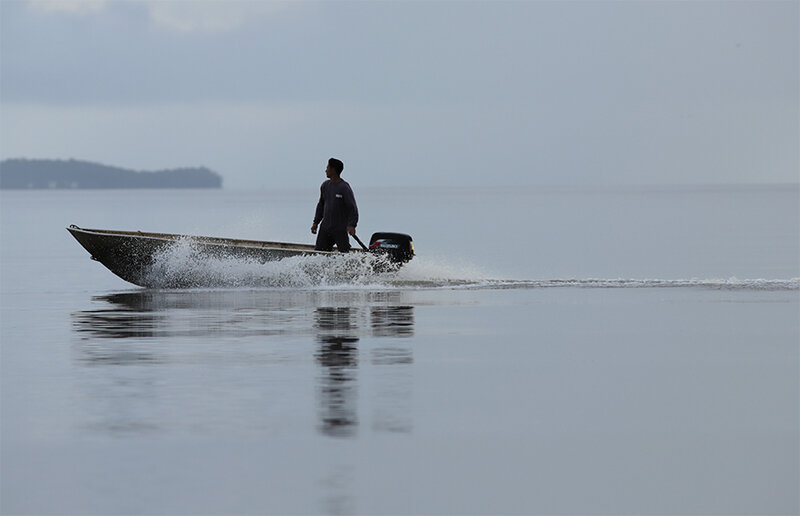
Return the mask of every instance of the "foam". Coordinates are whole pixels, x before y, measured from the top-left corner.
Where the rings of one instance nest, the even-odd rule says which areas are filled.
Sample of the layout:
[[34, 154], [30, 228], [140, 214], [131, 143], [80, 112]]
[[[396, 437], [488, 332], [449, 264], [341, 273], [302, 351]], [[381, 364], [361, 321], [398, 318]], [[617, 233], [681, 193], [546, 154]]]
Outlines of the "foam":
[[294, 256], [274, 261], [262, 262], [258, 260], [209, 255], [200, 251], [191, 239], [183, 239], [155, 255], [147, 280], [149, 285], [165, 288], [176, 287], [202, 288], [206, 287], [223, 288], [253, 287], [270, 288], [327, 288], [343, 286], [368, 286], [382, 283], [384, 274], [374, 272], [388, 268], [386, 256], [356, 253], [329, 256], [321, 255]]

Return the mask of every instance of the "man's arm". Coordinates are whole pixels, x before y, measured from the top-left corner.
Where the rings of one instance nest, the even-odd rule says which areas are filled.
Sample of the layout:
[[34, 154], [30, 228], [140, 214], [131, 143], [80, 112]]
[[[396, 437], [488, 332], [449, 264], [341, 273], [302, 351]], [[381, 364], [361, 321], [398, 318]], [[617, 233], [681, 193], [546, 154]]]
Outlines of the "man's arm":
[[352, 235], [355, 234], [355, 228], [358, 222], [359, 216], [357, 205], [352, 190], [348, 185], [344, 200], [347, 208], [347, 223], [348, 233]]
[[323, 218], [324, 206], [324, 183], [320, 188], [320, 197], [316, 208], [315, 215], [311, 229], [312, 234], [316, 234], [318, 225]]

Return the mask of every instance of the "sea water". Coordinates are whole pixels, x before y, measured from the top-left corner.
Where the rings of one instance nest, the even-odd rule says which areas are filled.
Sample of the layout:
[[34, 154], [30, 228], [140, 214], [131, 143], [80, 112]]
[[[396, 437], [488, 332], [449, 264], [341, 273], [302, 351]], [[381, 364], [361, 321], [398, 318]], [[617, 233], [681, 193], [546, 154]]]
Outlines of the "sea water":
[[11, 514], [798, 514], [800, 370], [800, 243], [798, 186], [773, 186], [438, 189], [357, 189], [362, 241], [374, 230], [411, 233], [418, 256], [395, 274], [374, 274], [343, 256], [329, 264], [311, 256], [267, 264], [228, 260], [200, 261], [189, 246], [173, 248], [158, 264], [161, 275], [192, 273], [208, 280], [201, 289], [143, 289], [123, 282], [90, 257], [64, 229], [67, 225], [309, 243], [316, 190], [3, 191], [0, 195], [0, 373], [0, 513]]

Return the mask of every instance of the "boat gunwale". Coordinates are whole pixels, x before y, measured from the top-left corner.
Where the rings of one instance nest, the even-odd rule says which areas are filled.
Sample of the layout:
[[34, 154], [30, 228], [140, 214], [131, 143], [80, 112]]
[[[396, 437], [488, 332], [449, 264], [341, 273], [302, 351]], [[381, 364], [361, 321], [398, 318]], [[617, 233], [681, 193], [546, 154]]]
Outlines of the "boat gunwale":
[[[184, 239], [204, 245], [224, 247], [234, 247], [256, 249], [274, 249], [319, 254], [335, 254], [339, 252], [315, 250], [314, 245], [281, 242], [238, 239], [181, 234], [157, 233], [137, 231], [128, 231], [85, 228], [72, 225], [66, 228], [70, 231], [76, 231], [99, 236], [121, 237], [147, 239], [171, 242], [178, 242]], [[351, 248], [351, 251], [363, 251], [357, 248]]]

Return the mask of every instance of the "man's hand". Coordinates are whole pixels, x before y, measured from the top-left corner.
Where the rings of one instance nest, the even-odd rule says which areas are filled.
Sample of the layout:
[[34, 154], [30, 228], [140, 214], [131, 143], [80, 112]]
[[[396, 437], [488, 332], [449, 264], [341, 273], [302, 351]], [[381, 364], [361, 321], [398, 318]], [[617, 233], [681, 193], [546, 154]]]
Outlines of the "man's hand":
[[347, 229], [347, 233], [352, 236], [355, 236], [356, 232], [355, 229], [356, 228], [352, 226], [348, 226]]
[[317, 228], [318, 226], [315, 222], [311, 227], [311, 232], [312, 234], [316, 234], [317, 232]]

